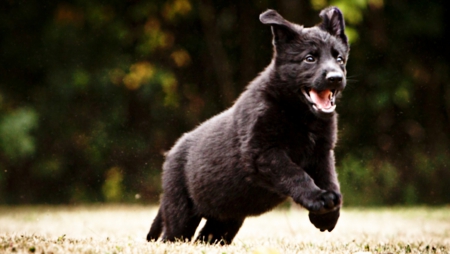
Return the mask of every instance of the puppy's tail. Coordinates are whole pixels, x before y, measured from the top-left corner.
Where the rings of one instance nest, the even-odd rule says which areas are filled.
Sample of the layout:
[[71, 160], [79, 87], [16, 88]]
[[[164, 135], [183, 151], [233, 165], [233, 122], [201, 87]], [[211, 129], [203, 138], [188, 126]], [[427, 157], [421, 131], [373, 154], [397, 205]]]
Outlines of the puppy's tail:
[[162, 208], [160, 207], [156, 216], [150, 228], [150, 230], [146, 237], [147, 241], [156, 241], [159, 237], [161, 234], [163, 227]]

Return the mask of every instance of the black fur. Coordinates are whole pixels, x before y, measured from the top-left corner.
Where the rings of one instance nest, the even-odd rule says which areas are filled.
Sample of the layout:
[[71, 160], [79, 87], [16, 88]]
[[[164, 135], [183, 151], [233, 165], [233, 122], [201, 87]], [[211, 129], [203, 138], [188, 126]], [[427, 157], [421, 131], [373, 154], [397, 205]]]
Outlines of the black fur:
[[333, 151], [336, 141], [337, 117], [333, 107], [321, 108], [312, 98], [312, 92], [333, 91], [333, 97], [329, 100], [334, 102], [335, 96], [345, 88], [345, 63], [348, 57], [349, 47], [345, 34], [342, 14], [335, 6], [321, 11], [323, 22], [315, 27], [307, 28], [288, 22], [275, 11], [269, 10], [260, 15], [261, 22], [271, 26], [273, 34], [274, 55], [270, 64], [256, 79], [251, 82], [232, 107], [202, 124], [192, 131], [183, 135], [168, 153], [163, 168], [162, 182], [164, 191], [160, 208], [147, 236], [147, 240], [157, 240], [163, 230], [163, 241], [173, 241], [177, 239], [191, 240], [202, 217], [208, 219], [197, 239], [204, 242], [230, 244], [247, 216], [258, 215], [270, 210], [289, 197], [310, 211], [310, 221], [322, 231], [332, 231], [337, 222], [342, 199], [335, 169]]

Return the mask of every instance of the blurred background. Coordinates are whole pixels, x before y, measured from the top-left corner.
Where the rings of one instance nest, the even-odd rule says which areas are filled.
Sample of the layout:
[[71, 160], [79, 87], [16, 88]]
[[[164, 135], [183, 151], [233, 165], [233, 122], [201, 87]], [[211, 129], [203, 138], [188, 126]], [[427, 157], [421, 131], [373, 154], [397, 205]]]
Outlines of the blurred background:
[[101, 202], [157, 203], [161, 192], [160, 178], [163, 155], [183, 133], [190, 130], [206, 119], [229, 107], [248, 83], [270, 62], [272, 51], [270, 28], [259, 23], [258, 15], [269, 8], [277, 10], [288, 20], [309, 26], [319, 23], [318, 11], [331, 4], [341, 8], [345, 16], [351, 49], [348, 71], [349, 82], [338, 107], [340, 140], [336, 149], [337, 167], [346, 206], [385, 205], [450, 204], [450, 46], [444, 35], [450, 34], [450, 22], [444, 18], [450, 6], [450, 1], [408, 0], [257, 0], [235, 1], [213, 0], [145, 0], [111, 1], [89, 0], [45, 1], [33, 0], [21, 1], [5, 0], [0, 2], [0, 204], [71, 204]]

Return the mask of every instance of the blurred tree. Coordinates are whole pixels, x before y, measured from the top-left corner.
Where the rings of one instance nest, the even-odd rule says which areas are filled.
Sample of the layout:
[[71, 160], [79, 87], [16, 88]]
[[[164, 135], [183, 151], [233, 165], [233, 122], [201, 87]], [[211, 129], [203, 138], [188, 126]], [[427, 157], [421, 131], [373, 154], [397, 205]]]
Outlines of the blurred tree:
[[450, 179], [449, 163], [450, 143], [450, 88], [447, 84], [449, 69], [448, 50], [445, 34], [449, 32], [449, 26], [444, 19], [444, 11], [449, 4], [443, 1], [323, 0], [271, 0], [255, 1], [186, 0], [118, 1], [76, 0], [39, 2], [35, 0], [21, 2], [7, 0], [0, 4], [0, 203], [56, 203], [112, 201], [116, 202], [131, 201], [140, 196], [145, 201], [157, 201], [160, 190], [159, 180], [164, 153], [183, 132], [190, 130], [200, 122], [230, 106], [249, 81], [270, 62], [272, 52], [270, 29], [260, 24], [257, 16], [268, 8], [276, 9], [288, 19], [309, 26], [319, 22], [318, 11], [328, 5], [337, 5], [344, 11], [352, 47], [348, 68], [350, 80], [339, 106], [341, 139], [337, 151], [338, 168], [347, 205], [359, 205], [405, 203], [422, 203], [437, 204], [450, 202], [450, 196], [445, 179]]

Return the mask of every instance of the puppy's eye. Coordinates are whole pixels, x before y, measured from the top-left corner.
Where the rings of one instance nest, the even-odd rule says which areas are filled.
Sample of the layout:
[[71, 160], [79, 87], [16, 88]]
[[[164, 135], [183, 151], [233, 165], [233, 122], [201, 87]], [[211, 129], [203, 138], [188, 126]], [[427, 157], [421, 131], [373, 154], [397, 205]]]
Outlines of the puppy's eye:
[[343, 57], [339, 56], [336, 58], [336, 60], [338, 63], [339, 64], [344, 64], [344, 61]]
[[304, 60], [309, 63], [313, 63], [317, 60], [311, 55], [307, 55]]

